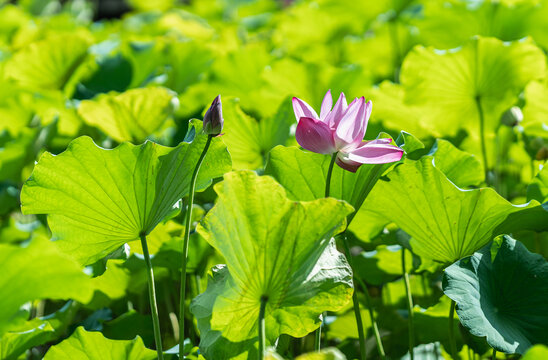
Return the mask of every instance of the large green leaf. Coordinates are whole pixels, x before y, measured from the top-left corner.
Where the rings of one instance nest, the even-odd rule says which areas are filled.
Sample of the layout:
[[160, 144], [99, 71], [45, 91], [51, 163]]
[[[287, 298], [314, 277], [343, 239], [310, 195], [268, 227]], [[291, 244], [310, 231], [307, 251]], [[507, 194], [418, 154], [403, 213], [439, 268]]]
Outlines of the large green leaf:
[[4, 360], [14, 360], [19, 358], [26, 350], [38, 345], [44, 344], [55, 340], [62, 336], [69, 326], [77, 312], [79, 306], [77, 302], [69, 301], [60, 309], [54, 313], [45, 317], [32, 319], [21, 324], [13, 320], [9, 326], [9, 332], [4, 333], [0, 338], [0, 358]]
[[87, 124], [98, 127], [107, 135], [119, 142], [128, 141], [140, 143], [155, 131], [172, 115], [177, 103], [175, 95], [167, 89], [162, 87], [150, 87], [129, 90], [120, 94], [115, 93], [103, 94], [92, 100], [83, 100], [78, 107], [78, 112]]
[[78, 327], [72, 336], [59, 344], [51, 347], [45, 355], [44, 360], [106, 360], [117, 360], [121, 359], [132, 360], [152, 360], [157, 358], [156, 351], [145, 348], [142, 341], [139, 337], [133, 340], [111, 340], [106, 338], [99, 332], [86, 332], [83, 327]]
[[381, 121], [384, 128], [395, 129], [401, 131], [405, 131], [421, 138], [426, 137], [432, 134], [436, 135], [441, 135], [440, 133], [423, 122], [424, 110], [419, 106], [405, 103], [405, 88], [400, 84], [395, 84], [388, 81], [383, 81], [378, 87], [372, 88], [369, 92], [370, 98], [374, 105], [374, 110], [371, 115], [371, 121]]
[[456, 311], [462, 324], [474, 335], [486, 338], [487, 342], [498, 351], [523, 354], [528, 348], [537, 343], [548, 344], [548, 262], [540, 255], [529, 252], [524, 245], [508, 236], [502, 236], [469, 257], [461, 260], [445, 269], [443, 284], [444, 293], [457, 303]]
[[332, 237], [352, 209], [347, 203], [330, 198], [307, 202], [290, 201], [286, 196], [284, 189], [269, 176], [260, 177], [253, 172], [233, 172], [226, 175], [224, 181], [214, 187], [220, 199], [198, 228], [198, 232], [225, 258], [227, 266], [215, 269], [207, 290], [193, 301], [191, 310], [197, 318], [201, 334], [201, 348], [208, 357], [222, 359], [249, 351], [253, 355], [258, 330], [257, 322], [262, 296], [267, 298], [265, 319], [267, 339], [271, 344], [282, 333], [301, 338], [320, 325], [319, 314], [326, 310], [337, 311], [349, 301], [352, 293], [351, 271], [343, 255], [337, 251]]
[[465, 145], [476, 154], [480, 153], [480, 107], [484, 117], [484, 128], [487, 145], [491, 145], [502, 114], [515, 103], [519, 94], [529, 81], [543, 77], [546, 69], [545, 57], [542, 51], [529, 40], [510, 43], [505, 43], [497, 39], [477, 37], [471, 40], [458, 50], [441, 52], [434, 49], [420, 46], [414, 48], [405, 59], [401, 72], [401, 80], [406, 92], [406, 100], [409, 104], [420, 105], [423, 109], [422, 120], [425, 125], [444, 135], [454, 135], [461, 129], [467, 130], [469, 137]]
[[[363, 252], [353, 259], [356, 275], [363, 279], [369, 284], [379, 286], [385, 283], [393, 281], [402, 276], [402, 249], [399, 245], [392, 246], [380, 245], [375, 250], [368, 252]], [[410, 251], [405, 252], [406, 262], [406, 271], [411, 273], [413, 266], [413, 257]]]
[[88, 308], [99, 309], [109, 306], [112, 300], [119, 299], [125, 296], [130, 280], [130, 275], [128, 270], [123, 267], [123, 260], [111, 259], [105, 263], [106, 270], [100, 275], [92, 278], [92, 284], [95, 290], [92, 301], [85, 306]]
[[227, 119], [223, 131], [225, 133], [224, 138], [233, 160], [234, 169], [256, 169], [262, 167], [266, 156], [271, 148], [277, 145], [285, 143], [289, 136], [289, 132], [290, 124], [294, 122], [294, 117], [290, 100], [282, 104], [275, 116], [258, 121], [245, 113], [244, 113], [240, 107], [237, 99], [224, 100], [223, 107], [224, 118]]
[[[83, 264], [90, 264], [108, 254], [124, 243], [138, 239], [141, 233], [149, 234], [154, 228], [171, 210], [173, 205], [188, 192], [191, 174], [204, 147], [207, 136], [201, 132], [201, 122], [194, 119], [192, 132], [196, 132], [192, 143], [184, 142], [173, 148], [166, 147], [150, 142], [137, 146], [125, 142], [111, 151], [97, 147], [89, 137], [80, 137], [72, 142], [66, 151], [56, 156], [46, 152], [40, 159], [31, 176], [22, 189], [21, 200], [23, 213], [48, 214], [50, 228], [60, 247], [80, 260]], [[212, 179], [230, 170], [230, 157], [221, 139], [216, 137], [212, 143], [197, 179], [197, 189], [202, 190], [208, 187]]]
[[454, 185], [442, 172], [433, 165], [433, 159], [428, 156], [416, 161], [408, 161], [398, 166], [379, 181], [363, 205], [368, 212], [385, 218], [395, 223], [411, 236], [410, 243], [414, 253], [422, 257], [443, 263], [452, 263], [465, 256], [470, 255], [490, 241], [494, 235], [507, 231], [513, 231], [522, 229], [545, 230], [548, 225], [548, 212], [535, 201], [526, 206], [514, 206], [490, 188], [463, 190]]
[[[284, 186], [289, 197], [294, 200], [307, 201], [323, 198], [325, 194], [326, 179], [330, 161], [329, 156], [303, 151], [295, 147], [289, 147], [277, 146], [270, 153], [265, 173], [271, 175]], [[392, 164], [379, 164], [377, 165], [362, 165], [356, 173], [346, 171], [336, 165], [333, 169], [330, 188], [330, 196], [338, 199], [345, 200], [355, 208], [359, 209], [361, 205], [379, 178]]]
[[87, 33], [76, 33], [74, 34], [59, 34], [53, 35], [45, 39], [32, 43], [15, 54], [6, 65], [5, 71], [9, 78], [13, 79], [23, 86], [33, 89], [52, 90], [61, 90], [66, 86], [78, 67], [86, 58], [91, 41]]
[[476, 35], [491, 36], [507, 41], [517, 40], [530, 35], [530, 30], [538, 24], [533, 21], [534, 14], [539, 11], [538, 1], [525, 0], [519, 1], [489, 1], [473, 3], [457, 0], [450, 0], [442, 2], [433, 1], [424, 3], [424, 17], [415, 23], [419, 27], [421, 36], [424, 42], [437, 48], [449, 49], [459, 47], [471, 37]]
[[0, 244], [0, 287], [5, 295], [0, 297], [0, 334], [4, 331], [22, 305], [29, 301], [39, 299], [74, 299], [84, 303], [88, 302], [91, 298], [93, 290], [90, 278], [85, 275], [81, 266], [65, 254], [61, 253], [53, 243], [37, 236], [28, 246], [24, 247], [5, 244]]
[[[327, 335], [330, 339], [337, 341], [344, 341], [348, 339], [358, 339], [358, 332], [357, 323], [353, 309], [350, 307], [346, 311], [337, 313], [335, 320], [329, 324]], [[368, 309], [362, 306], [360, 310], [362, 323], [365, 333], [369, 332], [371, 328], [371, 318]]]
[[460, 150], [453, 145], [448, 141], [441, 139], [437, 139], [429, 154], [433, 156], [436, 168], [440, 169], [456, 186], [464, 188], [472, 186], [479, 186], [484, 180], [482, 163], [473, 155]]

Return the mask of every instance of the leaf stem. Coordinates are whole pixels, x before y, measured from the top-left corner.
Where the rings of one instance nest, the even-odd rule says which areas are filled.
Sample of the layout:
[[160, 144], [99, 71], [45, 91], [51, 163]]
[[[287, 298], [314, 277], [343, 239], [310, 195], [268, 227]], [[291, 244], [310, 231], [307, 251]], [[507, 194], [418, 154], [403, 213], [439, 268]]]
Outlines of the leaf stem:
[[322, 322], [318, 328], [315, 332], [315, 338], [314, 349], [316, 352], [320, 352], [321, 348], [321, 330], [325, 320], [323, 316], [322, 317]]
[[326, 181], [325, 193], [325, 197], [329, 197], [330, 193], [330, 186], [333, 168], [337, 157], [337, 153], [333, 153], [331, 159], [330, 164], [328, 170]]
[[409, 316], [408, 314], [409, 332], [409, 345], [410, 359], [413, 360], [414, 358], [414, 325], [413, 302], [411, 288], [410, 284], [409, 275], [406, 270], [405, 253], [406, 248], [402, 247], [402, 262], [403, 276], [405, 287], [407, 299], [408, 310]]
[[455, 306], [456, 304], [454, 300], [451, 300], [451, 305], [449, 315], [449, 338], [451, 355], [453, 359], [456, 359], [457, 350], [456, 347], [456, 341], [454, 331], [454, 325], [453, 327], [454, 320]]
[[150, 305], [152, 317], [154, 334], [157, 352], [158, 356], [158, 360], [163, 360], [162, 339], [161, 340], [160, 324], [159, 320], [156, 296], [153, 271], [145, 233], [141, 233], [140, 236], [143, 253], [147, 270], [147, 275]]
[[268, 300], [267, 296], [263, 295], [260, 299], [260, 308], [258, 322], [258, 337], [259, 343], [258, 347], [259, 355], [259, 360], [264, 360], [265, 356], [265, 345], [266, 341], [265, 334], [265, 319], [266, 305]]
[[189, 243], [192, 212], [196, 182], [199, 170], [211, 143], [213, 136], [209, 135], [204, 148], [199, 158], [191, 178], [188, 196], [187, 210], [185, 216], [185, 224], [183, 246], [182, 268], [181, 273], [180, 304], [179, 327], [179, 358], [182, 359], [184, 358], [183, 350], [185, 337], [184, 335], [185, 325], [184, 326], [185, 318], [186, 276], [187, 268], [187, 262]]
[[[352, 298], [353, 300], [353, 307], [358, 330], [360, 350], [360, 359], [365, 360], [366, 356], [365, 336], [357, 294], [357, 287], [355, 284]], [[366, 298], [367, 303], [375, 336], [381, 359], [385, 357], [382, 343], [377, 326], [367, 288], [361, 281], [359, 281]], [[354, 275], [354, 268], [351, 253], [346, 234], [345, 231], [342, 236], [345, 254]], [[357, 277], [354, 277], [354, 283], [356, 284]]]
[[492, 356], [492, 360], [496, 360], [496, 355], [497, 351], [493, 348]]
[[480, 138], [482, 155], [485, 175], [485, 182], [488, 183], [488, 177], [489, 169], [487, 155], [485, 133], [484, 115], [481, 103], [481, 98], [478, 94], [475, 98], [479, 118], [480, 132]]
[[[325, 197], [329, 197], [330, 193], [330, 187], [333, 168], [337, 157], [337, 153], [333, 153], [330, 162], [326, 179], [325, 193]], [[321, 338], [322, 326], [324, 326], [325, 322], [325, 313], [324, 313], [322, 318], [322, 322], [319, 327], [315, 332], [314, 350], [318, 352], [320, 351], [321, 347]]]

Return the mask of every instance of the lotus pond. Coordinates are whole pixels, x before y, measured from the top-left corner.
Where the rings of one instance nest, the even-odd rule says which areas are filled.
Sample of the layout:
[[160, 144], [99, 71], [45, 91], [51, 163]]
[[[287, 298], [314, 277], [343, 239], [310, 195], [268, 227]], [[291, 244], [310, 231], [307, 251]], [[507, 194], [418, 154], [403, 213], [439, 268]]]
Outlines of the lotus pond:
[[368, 1], [342, 0], [126, 0], [0, 0], [0, 360], [294, 359], [299, 360], [392, 359], [548, 359], [548, 80], [548, 0], [390, 0]]

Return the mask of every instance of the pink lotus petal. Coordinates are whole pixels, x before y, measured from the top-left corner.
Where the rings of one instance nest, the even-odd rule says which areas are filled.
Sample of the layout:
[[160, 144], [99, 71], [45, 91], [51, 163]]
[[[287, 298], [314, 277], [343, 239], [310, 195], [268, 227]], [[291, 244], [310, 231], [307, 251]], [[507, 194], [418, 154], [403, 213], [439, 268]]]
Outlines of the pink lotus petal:
[[320, 119], [324, 121], [329, 114], [332, 108], [332, 97], [331, 92], [332, 91], [328, 90], [324, 97], [324, 98], [322, 102], [320, 115]]
[[343, 115], [347, 108], [347, 102], [344, 93], [341, 93], [333, 109], [327, 116], [324, 120], [324, 122], [328, 123], [332, 130], [336, 129]]
[[363, 96], [357, 100], [353, 101], [348, 107], [338, 125], [335, 134], [335, 139], [338, 149], [342, 149], [348, 146], [358, 146], [363, 139], [364, 130], [363, 129], [363, 122], [360, 120], [364, 117], [365, 111], [365, 98]]
[[389, 139], [378, 139], [362, 143], [358, 148], [357, 148], [347, 153], [343, 153], [343, 159], [364, 164], [378, 164], [394, 162], [400, 160], [403, 154], [403, 150], [396, 146], [387, 144]]
[[336, 150], [333, 138], [332, 132], [328, 125], [320, 120], [308, 117], [301, 117], [296, 129], [296, 133], [295, 134], [297, 142], [304, 148], [315, 153], [326, 154], [331, 154], [337, 151]]
[[356, 138], [359, 138], [361, 143], [365, 135], [368, 123], [372, 110], [372, 102], [369, 100], [365, 105], [362, 112], [359, 114], [359, 118], [357, 119], [361, 124], [360, 129], [358, 134], [356, 134]]
[[340, 153], [339, 153], [336, 159], [336, 164], [342, 168], [353, 173], [357, 171], [357, 169], [363, 164], [348, 159], [344, 159], [342, 154]]
[[298, 121], [303, 117], [307, 117], [315, 119], [319, 119], [317, 114], [313, 108], [305, 102], [299, 98], [293, 97], [292, 101], [293, 105], [294, 112], [297, 120]]

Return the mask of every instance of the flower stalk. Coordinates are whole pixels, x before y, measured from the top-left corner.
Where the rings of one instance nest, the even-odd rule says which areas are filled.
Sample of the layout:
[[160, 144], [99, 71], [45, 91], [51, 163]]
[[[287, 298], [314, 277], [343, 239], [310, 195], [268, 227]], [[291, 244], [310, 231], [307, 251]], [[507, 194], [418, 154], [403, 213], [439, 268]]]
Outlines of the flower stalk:
[[333, 168], [337, 158], [337, 153], [333, 153], [331, 159], [330, 164], [328, 170], [326, 181], [325, 193], [325, 197], [329, 197], [330, 195], [330, 186]]
[[451, 355], [453, 359], [456, 359], [457, 352], [455, 335], [454, 330], [454, 318], [455, 308], [456, 304], [454, 300], [451, 300], [451, 305], [449, 315], [449, 335], [450, 349]]
[[[358, 330], [360, 350], [360, 359], [365, 360], [366, 356], [365, 335], [359, 305], [359, 301], [357, 295], [357, 288], [355, 278], [354, 279], [354, 291], [352, 296], [353, 304], [353, 308], [356, 320]], [[354, 274], [354, 270], [352, 258], [350, 249], [346, 235], [346, 233], [343, 233], [342, 236], [345, 254], [352, 270], [353, 275]], [[367, 292], [367, 288], [363, 288], [364, 292]], [[371, 315], [372, 313], [372, 309], [370, 309]], [[381, 345], [380, 350], [382, 347], [382, 343]]]
[[185, 317], [186, 280], [187, 263], [192, 213], [192, 208], [194, 199], [195, 187], [199, 170], [209, 148], [213, 137], [213, 135], [209, 135], [204, 148], [200, 156], [192, 175], [189, 189], [187, 210], [185, 216], [185, 226], [183, 244], [183, 252], [181, 277], [180, 300], [179, 334], [179, 352], [180, 350], [179, 358], [181, 359], [185, 358], [183, 352], [185, 336], [184, 337], [185, 323], [184, 325]]
[[147, 270], [147, 274], [149, 297], [152, 318], [153, 324], [153, 328], [158, 360], [163, 360], [163, 353], [159, 319], [158, 312], [154, 280], [153, 270], [152, 266], [145, 233], [141, 233], [140, 236], [143, 253]]
[[258, 320], [258, 337], [259, 343], [258, 347], [259, 355], [259, 360], [265, 360], [265, 345], [266, 341], [265, 334], [265, 315], [268, 298], [267, 296], [263, 295], [260, 300], [260, 308]]
[[408, 328], [409, 338], [409, 347], [410, 359], [414, 360], [414, 325], [413, 302], [412, 295], [409, 276], [408, 272], [406, 271], [405, 252], [405, 248], [402, 247], [402, 262], [403, 276], [405, 287], [407, 300], [408, 312], [409, 313], [408, 318], [409, 330]]

